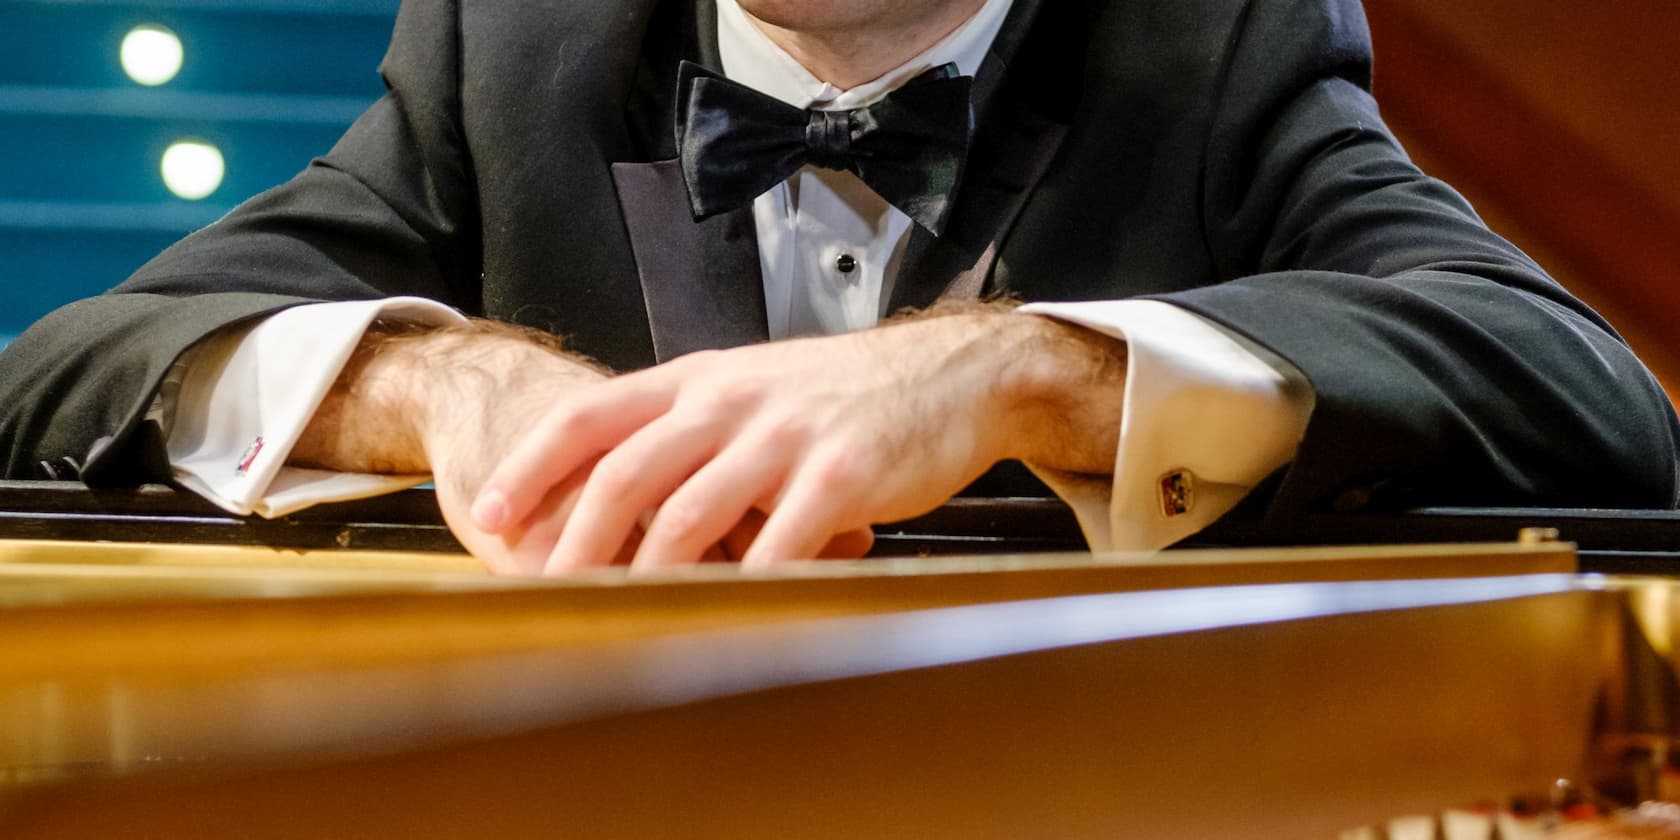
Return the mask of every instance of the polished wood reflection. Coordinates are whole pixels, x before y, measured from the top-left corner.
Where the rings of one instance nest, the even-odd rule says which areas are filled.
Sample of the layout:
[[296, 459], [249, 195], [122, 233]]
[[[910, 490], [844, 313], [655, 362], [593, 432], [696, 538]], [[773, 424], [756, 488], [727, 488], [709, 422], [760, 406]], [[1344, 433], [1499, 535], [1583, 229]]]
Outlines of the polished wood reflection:
[[1513, 791], [1544, 791], [1556, 777], [1585, 771], [1602, 656], [1612, 648], [1611, 593], [1572, 588], [1566, 577], [1522, 594], [1454, 602], [1451, 581], [1434, 583], [1442, 600], [1392, 610], [1339, 602], [1351, 587], [1416, 587], [1402, 582], [1289, 586], [1303, 610], [1260, 621], [1221, 614], [1236, 601], [1177, 599], [1169, 614], [1208, 617], [1211, 627], [1157, 633], [1127, 625], [1127, 618], [1185, 593], [1128, 593], [773, 625], [384, 671], [278, 676], [180, 696], [256, 707], [243, 738], [267, 737], [277, 752], [265, 761], [186, 761], [167, 771], [16, 793], [4, 829], [12, 837], [80, 837], [145, 832], [168, 837], [555, 837], [1308, 837]]
[[[642, 836], [770, 836], [789, 827], [793, 810], [757, 811], [760, 794], [808, 809], [841, 793], [785, 789], [823, 779], [869, 806], [793, 836], [870, 836], [918, 784], [978, 807], [1013, 785], [1037, 798], [1056, 786], [1062, 799], [1009, 801], [995, 825], [1018, 829], [1048, 802], [1073, 802], [1109, 785], [1138, 785], [1144, 768], [1278, 748], [1284, 721], [1351, 716], [1308, 739], [1326, 760], [1338, 749], [1420, 751], [1444, 737], [1496, 755], [1452, 783], [1453, 789], [1526, 784], [1536, 768], [1576, 767], [1584, 741], [1527, 745], [1529, 724], [1568, 733], [1586, 725], [1575, 689], [1556, 691], [1558, 656], [1597, 656], [1599, 596], [1578, 589], [1572, 547], [1561, 543], [1179, 552], [1150, 556], [1038, 556], [789, 564], [762, 576], [716, 565], [639, 578], [615, 569], [560, 582], [493, 578], [462, 556], [0, 541], [0, 832], [8, 836], [97, 836], [122, 820], [158, 836], [552, 836], [556, 825]], [[1375, 696], [1451, 673], [1486, 695], [1463, 709], [1427, 712], [1463, 717], [1432, 736], [1377, 731], [1399, 701]], [[624, 816], [639, 785], [668, 786], [689, 773], [701, 783], [643, 816]], [[1447, 602], [1425, 618], [1373, 618], [1368, 612], [1414, 604], [1398, 594], [1420, 585]], [[1524, 641], [1539, 657], [1497, 664], [1492, 650], [1540, 621], [1547, 628]], [[1131, 792], [1064, 826], [1111, 825]], [[1463, 617], [1508, 580], [1510, 611]], [[929, 831], [957, 801], [942, 801], [901, 825]], [[539, 802], [513, 807], [545, 778], [566, 780]], [[331, 805], [336, 784], [352, 785], [361, 805]], [[1339, 586], [1384, 587], [1365, 607]], [[306, 799], [312, 804], [283, 820], [265, 809]], [[1488, 726], [1519, 695], [1518, 720]], [[467, 798], [499, 813], [469, 814]], [[1243, 735], [1255, 715], [1277, 718]], [[589, 766], [622, 778], [591, 780]], [[1444, 702], [1445, 688], [1416, 701]], [[1295, 581], [1283, 590], [1244, 587]], [[1371, 730], [1347, 742], [1347, 727]]]

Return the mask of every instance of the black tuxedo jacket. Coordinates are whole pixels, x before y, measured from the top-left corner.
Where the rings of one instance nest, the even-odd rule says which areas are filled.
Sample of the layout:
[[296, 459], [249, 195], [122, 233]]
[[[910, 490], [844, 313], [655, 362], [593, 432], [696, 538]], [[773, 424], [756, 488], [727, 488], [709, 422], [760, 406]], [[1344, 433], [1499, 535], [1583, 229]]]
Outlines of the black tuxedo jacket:
[[[975, 82], [979, 130], [946, 236], [915, 235], [893, 294], [895, 309], [948, 296], [1006, 292], [1031, 301], [1156, 296], [1206, 317], [1298, 366], [1316, 391], [1316, 409], [1296, 460], [1262, 495], [1274, 516], [1358, 502], [1671, 506], [1676, 499], [1676, 418], [1663, 393], [1611, 329], [1516, 249], [1487, 230], [1459, 195], [1416, 170], [1386, 130], [1370, 94], [1370, 42], [1358, 0], [1019, 0]], [[403, 5], [382, 71], [390, 89], [323, 159], [164, 253], [111, 293], [64, 307], [30, 329], [0, 359], [0, 451], [9, 477], [74, 472], [99, 485], [166, 475], [158, 432], [145, 417], [158, 382], [181, 351], [215, 329], [302, 302], [413, 294], [568, 336], [573, 347], [623, 371], [694, 350], [765, 339], [762, 289], [749, 210], [694, 224], [673, 163], [673, 96], [679, 59], [717, 65], [711, 0], [411, 0]]]

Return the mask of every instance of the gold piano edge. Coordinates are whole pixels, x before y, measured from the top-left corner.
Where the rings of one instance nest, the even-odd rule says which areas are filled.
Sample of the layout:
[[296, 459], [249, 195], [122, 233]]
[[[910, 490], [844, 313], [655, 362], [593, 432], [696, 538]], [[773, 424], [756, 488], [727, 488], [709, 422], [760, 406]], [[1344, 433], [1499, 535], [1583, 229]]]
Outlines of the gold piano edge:
[[[222, 836], [290, 809], [285, 827], [429, 836], [551, 836], [559, 825], [612, 825], [617, 836], [658, 836], [659, 820], [700, 836], [1193, 836], [1314, 836], [1435, 805], [1537, 785], [1582, 769], [1596, 693], [1590, 682], [1617, 626], [1605, 620], [1614, 593], [1584, 587], [1534, 598], [1338, 615], [1075, 646], [1048, 646], [1016, 656], [846, 678], [810, 677], [801, 664], [825, 645], [852, 646], [863, 657], [890, 656], [894, 649], [816, 625], [747, 628], [667, 643], [643, 640], [516, 665], [489, 661], [474, 681], [451, 665], [353, 678], [364, 687], [350, 691], [336, 678], [274, 675], [246, 685], [248, 703], [317, 696], [313, 710], [275, 719], [244, 735], [275, 746], [302, 735], [320, 745], [334, 720], [377, 734], [386, 719], [353, 696], [412, 705], [441, 728], [393, 727], [427, 737], [394, 752], [395, 740], [311, 759], [274, 753], [241, 771], [205, 764], [206, 771], [41, 790], [19, 801], [17, 836], [56, 836], [54, 830], [170, 825], [174, 836]], [[788, 685], [750, 684], [706, 696], [647, 689], [771, 666], [776, 658], [805, 679]], [[155, 715], [180, 715], [178, 736], [203, 737], [205, 720], [143, 690], [124, 697], [129, 726]], [[1041, 620], [1019, 611], [954, 617], [974, 625], [948, 638], [987, 632], [1011, 639]], [[506, 785], [492, 768], [526, 768], [556, 782]], [[321, 792], [356, 789], [357, 808], [340, 809]], [[628, 692], [604, 707], [592, 686]], [[886, 631], [897, 616], [857, 619]], [[817, 783], [826, 773], [845, 784], [836, 791]], [[226, 717], [226, 725], [260, 726], [249, 717]], [[464, 814], [451, 806], [470, 801], [484, 811]], [[518, 719], [494, 724], [496, 706]], [[1344, 799], [1307, 806], [1330, 791]], [[130, 759], [154, 753], [138, 743]]]
[[[1487, 543], [1394, 544], [1291, 547], [1181, 549], [1156, 552], [1081, 552], [925, 557], [886, 557], [847, 561], [790, 561], [766, 571], [745, 571], [729, 564], [706, 564], [654, 573], [643, 578], [662, 581], [932, 574], [975, 571], [1001, 571], [1049, 567], [1228, 565], [1281, 562], [1344, 561], [1353, 556], [1370, 561], [1510, 557], [1546, 562], [1551, 571], [1574, 571], [1575, 547], [1573, 543], [1516, 541]], [[478, 560], [464, 553], [351, 550], [312, 550], [265, 546], [25, 540], [0, 540], [0, 574], [21, 573], [16, 567], [65, 566], [158, 568], [295, 570], [353, 575], [358, 571], [427, 573], [475, 578], [491, 577]], [[628, 577], [622, 568], [587, 571], [563, 580], [579, 582], [617, 582]]]
[[[1266, 583], [1483, 577], [1573, 572], [1575, 557], [1567, 544], [1533, 547], [1498, 545], [1180, 552], [1156, 557], [1071, 555], [790, 564], [770, 574], [751, 574], [721, 565], [650, 577], [627, 577], [620, 569], [562, 582], [496, 578], [487, 574], [364, 567], [342, 569], [34, 563], [0, 563], [0, 685], [35, 679], [86, 679], [101, 675], [309, 666], [334, 661], [360, 667], [443, 657], [587, 644], [721, 627], [1103, 593]], [[153, 547], [143, 546], [132, 557], [155, 560]]]

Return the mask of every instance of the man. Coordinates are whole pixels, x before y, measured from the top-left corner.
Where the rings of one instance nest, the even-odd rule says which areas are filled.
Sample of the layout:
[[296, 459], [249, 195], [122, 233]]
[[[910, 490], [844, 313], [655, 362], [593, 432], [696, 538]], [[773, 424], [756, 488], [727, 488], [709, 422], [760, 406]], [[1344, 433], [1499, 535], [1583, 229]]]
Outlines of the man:
[[[1673, 505], [1677, 421], [1663, 394], [1610, 328], [1484, 226], [1458, 196], [1415, 170], [1384, 129], [1369, 95], [1369, 43], [1357, 0], [553, 0], [515, 7], [464, 0], [405, 4], [383, 70], [391, 89], [322, 161], [161, 256], [113, 293], [61, 309], [18, 340], [0, 365], [8, 475], [41, 475], [63, 462], [91, 484], [173, 475], [233, 509], [273, 513], [389, 487], [388, 474], [435, 473], [443, 514], [466, 545], [499, 571], [559, 572], [618, 559], [649, 566], [723, 556], [753, 563], [863, 549], [866, 526], [930, 509], [1002, 459], [1023, 460], [1076, 506], [1094, 546], [1160, 547], [1251, 497], [1269, 515], [1419, 503]], [[449, 327], [449, 313], [405, 294], [565, 336], [565, 347], [483, 324]], [[1039, 303], [1021, 310], [947, 304], [920, 318], [859, 330], [902, 308], [1006, 294]]]

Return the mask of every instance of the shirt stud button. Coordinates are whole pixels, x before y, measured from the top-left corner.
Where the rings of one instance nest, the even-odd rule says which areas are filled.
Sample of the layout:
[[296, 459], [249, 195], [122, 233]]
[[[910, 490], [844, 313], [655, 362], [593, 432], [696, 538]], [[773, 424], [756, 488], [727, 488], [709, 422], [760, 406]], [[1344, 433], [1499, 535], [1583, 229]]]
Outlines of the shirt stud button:
[[836, 269], [843, 274], [851, 274], [857, 267], [857, 261], [851, 254], [841, 254], [836, 261]]

